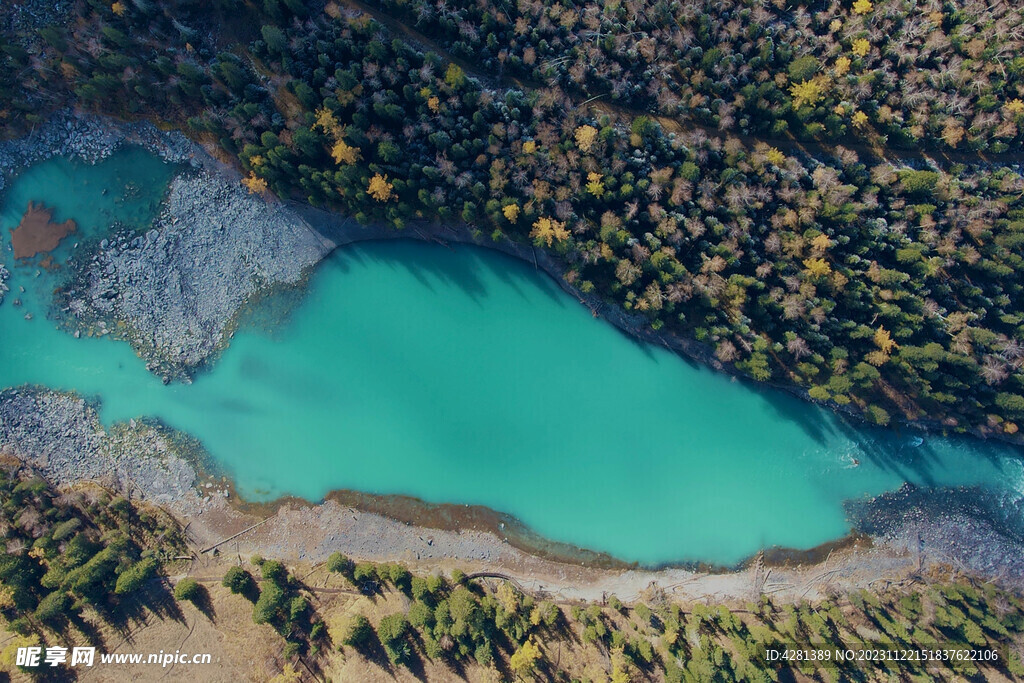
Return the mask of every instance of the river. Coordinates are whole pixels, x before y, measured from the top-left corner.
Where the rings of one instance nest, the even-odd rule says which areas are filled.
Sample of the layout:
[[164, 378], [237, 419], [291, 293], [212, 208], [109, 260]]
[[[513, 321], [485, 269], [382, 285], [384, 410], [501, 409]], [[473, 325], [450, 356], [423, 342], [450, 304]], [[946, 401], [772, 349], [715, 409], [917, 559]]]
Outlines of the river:
[[125, 343], [106, 338], [75, 338], [47, 318], [52, 290], [65, 274], [14, 261], [9, 236], [30, 199], [55, 208], [54, 221], [73, 218], [80, 227], [54, 254], [60, 262], [83, 240], [99, 238], [114, 220], [146, 230], [173, 170], [143, 151], [128, 147], [95, 167], [56, 158], [22, 172], [0, 199], [1, 258], [12, 272], [11, 290], [0, 310], [0, 388], [32, 383], [97, 398], [105, 424], [146, 415], [196, 437], [248, 500], [267, 500], [289, 494], [316, 501], [333, 489], [414, 496], [432, 502], [479, 504], [513, 516], [544, 537], [646, 564], [685, 560], [730, 564], [769, 546], [809, 548], [847, 533], [843, 501], [893, 490], [906, 481], [925, 486], [981, 486], [1007, 496], [1022, 496], [1024, 477], [1019, 450], [967, 438], [943, 438], [849, 424], [825, 409], [694, 365], [663, 349], [640, 344], [597, 318], [529, 264], [488, 250], [401, 241], [345, 247], [318, 266], [301, 297], [273, 297], [261, 306], [289, 308], [285, 322], [269, 330], [256, 323], [243, 326], [223, 355], [191, 384], [162, 384]]

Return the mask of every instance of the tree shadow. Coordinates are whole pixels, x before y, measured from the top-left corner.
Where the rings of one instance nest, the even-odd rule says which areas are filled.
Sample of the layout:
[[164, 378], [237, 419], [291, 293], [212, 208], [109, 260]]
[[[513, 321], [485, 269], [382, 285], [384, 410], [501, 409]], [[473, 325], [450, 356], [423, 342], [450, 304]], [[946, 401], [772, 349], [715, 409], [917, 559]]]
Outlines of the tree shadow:
[[825, 409], [787, 394], [778, 388], [756, 384], [751, 380], [742, 377], [738, 379], [745, 388], [755, 393], [760, 401], [779, 417], [781, 421], [797, 425], [802, 431], [818, 445], [823, 447], [827, 445], [829, 436], [835, 433], [835, 424], [830, 418], [832, 414]]
[[550, 627], [544, 626], [557, 640], [566, 640], [576, 645], [580, 645], [582, 641], [571, 625], [566, 617], [564, 612], [559, 608], [558, 616], [554, 624]]
[[198, 590], [195, 596], [189, 600], [209, 621], [216, 623], [216, 615], [212, 600], [206, 587], [198, 583]]
[[428, 680], [426, 672], [424, 659], [420, 654], [419, 649], [415, 647], [411, 647], [408, 656], [404, 657], [401, 663], [416, 679], [424, 682]]
[[69, 616], [69, 622], [82, 636], [89, 645], [101, 649], [105, 649], [105, 640], [99, 628], [78, 613], [71, 613]]
[[257, 582], [254, 580], [247, 581], [247, 583], [238, 594], [254, 605], [258, 601], [260, 593]]
[[[488, 293], [480, 272], [486, 270], [510, 286], [522, 297], [527, 296], [521, 284], [530, 279], [546, 295], [561, 305], [565, 303], [557, 284], [545, 273], [536, 278], [529, 271], [530, 259], [524, 255], [530, 246], [509, 242], [505, 247], [520, 254], [513, 255], [483, 239], [473, 239], [464, 232], [469, 227], [456, 220], [461, 232], [453, 230], [451, 235], [440, 234], [435, 242], [427, 240], [439, 232], [439, 224], [413, 224], [401, 231], [358, 225], [355, 221], [340, 214], [316, 208], [300, 202], [289, 202], [289, 207], [304, 219], [313, 231], [323, 239], [333, 242], [350, 242], [352, 233], [362, 231], [368, 242], [390, 243], [394, 246], [363, 247], [363, 242], [350, 243], [335, 251], [330, 260], [343, 269], [349, 268], [347, 262], [365, 263], [372, 260], [407, 269], [414, 278], [431, 292], [435, 291], [432, 279], [457, 286], [479, 304]], [[484, 258], [480, 250], [485, 249], [498, 255], [496, 260]], [[455, 245], [451, 247], [441, 241], [454, 237]], [[447, 257], [444, 250], [459, 257]], [[498, 259], [509, 259], [505, 263]]]
[[384, 670], [393, 675], [394, 671], [392, 664], [382, 643], [375, 632], [371, 631], [363, 641], [358, 645], [347, 645], [346, 647], [354, 650], [360, 654], [366, 660], [375, 664]]
[[453, 286], [462, 291], [481, 308], [488, 291], [481, 274], [481, 260], [466, 252], [463, 248], [447, 248], [438, 244], [418, 243], [411, 240], [403, 239], [363, 245], [357, 245], [337, 250], [330, 258], [330, 262], [347, 270], [353, 264], [364, 265], [374, 263], [386, 267], [393, 272], [404, 270], [429, 292], [437, 293], [436, 283]]
[[936, 484], [933, 469], [941, 463], [941, 457], [932, 443], [917, 436], [903, 433], [898, 429], [886, 429], [865, 424], [858, 425], [851, 422], [849, 418], [838, 415], [834, 422], [837, 432], [857, 445], [860, 451], [875, 467], [895, 474], [905, 481], [915, 481], [930, 486]]
[[150, 614], [161, 620], [172, 620], [183, 624], [188, 623], [168, 585], [161, 577], [150, 581], [137, 591], [120, 597], [116, 604], [104, 604], [96, 607], [102, 619], [124, 637], [128, 637], [134, 625], [147, 623]]
[[459, 678], [463, 680], [467, 680], [468, 673], [464, 662], [455, 658], [456, 657], [448, 656], [446, 653], [437, 659], [441, 662]]

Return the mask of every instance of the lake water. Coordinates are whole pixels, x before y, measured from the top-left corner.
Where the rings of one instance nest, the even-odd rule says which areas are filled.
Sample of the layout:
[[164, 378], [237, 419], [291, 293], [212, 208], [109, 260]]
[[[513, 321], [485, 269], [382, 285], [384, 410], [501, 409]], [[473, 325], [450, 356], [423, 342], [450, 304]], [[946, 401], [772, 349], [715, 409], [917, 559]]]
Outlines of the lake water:
[[9, 234], [30, 199], [56, 208], [55, 221], [73, 217], [81, 227], [60, 246], [62, 258], [81, 237], [100, 235], [114, 219], [145, 228], [172, 171], [144, 152], [127, 148], [95, 168], [57, 159], [38, 165], [17, 178], [0, 201], [1, 256], [12, 271], [12, 291], [0, 309], [0, 388], [32, 382], [101, 399], [105, 423], [149, 415], [198, 438], [248, 499], [267, 500], [288, 493], [316, 501], [333, 488], [412, 495], [428, 501], [479, 504], [513, 515], [542, 536], [644, 563], [686, 560], [732, 563], [773, 544], [806, 549], [846, 533], [843, 501], [896, 488], [906, 480], [922, 485], [982, 485], [1008, 496], [1020, 496], [1024, 480], [1019, 450], [970, 439], [930, 437], [846, 425], [827, 410], [690, 364], [663, 349], [640, 345], [597, 318], [529, 265], [483, 249], [398, 242], [343, 248], [317, 268], [301, 304], [274, 333], [244, 328], [213, 367], [190, 385], [163, 385], [125, 343], [107, 339], [74, 338], [46, 319], [50, 291], [62, 275], [12, 261]]

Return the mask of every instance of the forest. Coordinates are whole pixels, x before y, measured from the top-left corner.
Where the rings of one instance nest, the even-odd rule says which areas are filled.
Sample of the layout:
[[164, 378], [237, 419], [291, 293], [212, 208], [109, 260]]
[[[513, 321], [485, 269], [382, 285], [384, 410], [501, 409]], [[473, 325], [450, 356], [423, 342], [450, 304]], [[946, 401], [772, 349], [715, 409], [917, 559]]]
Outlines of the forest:
[[[38, 680], [53, 680], [48, 667], [19, 667], [14, 659], [18, 647], [92, 645], [108, 652], [128, 635], [167, 620], [224, 620], [233, 601], [251, 611], [251, 623], [231, 626], [252, 643], [275, 643], [283, 671], [275, 682], [298, 681], [298, 670], [324, 680], [338, 661], [356, 661], [364, 670], [422, 672], [426, 662], [463, 676], [468, 668], [497, 675], [499, 680], [726, 681], [780, 681], [798, 673], [821, 681], [864, 680], [864, 663], [778, 663], [767, 661], [767, 649], [783, 646], [990, 649], [998, 656], [988, 661], [887, 662], [879, 670], [897, 680], [949, 680], [996, 675], [1024, 676], [1019, 650], [1024, 634], [1024, 602], [990, 582], [944, 576], [872, 591], [837, 592], [815, 601], [776, 602], [768, 594], [746, 602], [681, 604], [655, 586], [627, 605], [613, 595], [600, 602], [572, 602], [523, 591], [516, 582], [500, 575], [468, 575], [456, 568], [446, 575], [414, 573], [399, 563], [356, 562], [336, 552], [314, 567], [300, 571], [274, 559], [230, 557], [222, 579], [207, 577], [175, 520], [157, 508], [141, 505], [91, 484], [60, 492], [22, 464], [10, 460], [0, 470], [0, 618], [8, 634], [0, 648], [0, 673], [20, 673]], [[316, 571], [331, 577], [329, 590], [308, 585]], [[186, 617], [180, 608], [186, 601], [196, 608]], [[274, 635], [269, 641], [256, 634], [262, 630]]]
[[[852, 593], [813, 603], [775, 604], [768, 596], [732, 609], [724, 604], [696, 604], [685, 608], [658, 590], [649, 591], [645, 600], [626, 606], [615, 595], [600, 603], [566, 605], [524, 594], [510, 581], [475, 581], [456, 569], [450, 578], [413, 576], [399, 565], [355, 564], [336, 553], [327, 563], [355, 585], [383, 586], [403, 593], [412, 601], [407, 609], [381, 617], [374, 625], [358, 611], [329, 619], [329, 630], [338, 648], [372, 659], [381, 647], [392, 665], [415, 668], [420, 657], [452, 663], [469, 662], [498, 669], [501, 680], [610, 680], [614, 683], [645, 680], [686, 681], [788, 681], [796, 673], [823, 681], [862, 680], [866, 671], [856, 663], [805, 663], [779, 666], [768, 661], [766, 650], [798, 644], [844, 648], [882, 644], [896, 648], [918, 648], [941, 642], [955, 648], [995, 646], [1002, 653], [996, 667], [957, 662], [939, 666], [891, 662], [872, 672], [899, 680], [946, 680], [960, 676], [991, 675], [996, 670], [1015, 676], [1024, 675], [1024, 666], [1010, 645], [1024, 629], [1019, 600], [988, 585], [979, 587], [969, 582], [936, 584], [924, 590]], [[594, 648], [605, 656], [602, 671], [579, 671], [561, 664], [563, 650]]]
[[1024, 310], [1021, 305], [1024, 183], [1017, 164], [1024, 106], [1021, 96], [1021, 9], [1007, 3], [803, 2], [792, 4], [609, 1], [603, 4], [388, 1], [372, 7], [292, 0], [179, 2], [93, 0], [79, 4], [75, 20], [5, 42], [2, 83], [8, 131], [26, 130], [50, 108], [68, 104], [183, 128], [242, 168], [250, 190], [302, 201], [401, 229], [420, 221], [465, 223], [482, 235], [534, 244], [560, 258], [569, 285], [635, 314], [655, 333], [699, 341], [713, 363], [861, 415], [878, 424], [916, 420], [954, 430], [1011, 436], [1024, 416]]
[[[69, 633], [79, 633], [95, 644], [98, 623], [124, 628], [148, 609], [162, 615], [168, 611], [171, 593], [163, 567], [187, 547], [176, 521], [160, 509], [136, 504], [126, 498], [91, 484], [74, 491], [58, 492], [42, 478], [18, 463], [3, 463], [0, 472], [0, 618], [13, 637], [5, 640], [0, 665], [11, 666], [16, 648], [48, 643], [58, 646]], [[180, 589], [176, 595], [185, 600], [196, 595]]]

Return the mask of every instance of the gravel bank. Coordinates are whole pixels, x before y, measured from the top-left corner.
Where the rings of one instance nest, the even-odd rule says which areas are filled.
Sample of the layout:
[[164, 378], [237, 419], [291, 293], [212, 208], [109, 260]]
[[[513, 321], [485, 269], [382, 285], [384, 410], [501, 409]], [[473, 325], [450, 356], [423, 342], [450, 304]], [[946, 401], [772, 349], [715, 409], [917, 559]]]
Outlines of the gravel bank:
[[996, 579], [1005, 584], [1024, 591], [1024, 501], [1018, 497], [1002, 496], [971, 488], [928, 490], [905, 485], [899, 490], [869, 499], [848, 504], [848, 512], [855, 526], [874, 537], [876, 545], [913, 556], [922, 566], [945, 563], [965, 572]]
[[47, 26], [66, 23], [69, 14], [74, 4], [71, 0], [17, 0], [13, 2], [6, 0], [0, 7], [0, 31], [9, 36], [23, 32], [33, 32]]
[[200, 170], [175, 176], [160, 216], [144, 237], [124, 231], [102, 241], [97, 252], [83, 263], [63, 303], [84, 329], [95, 326], [122, 330], [118, 334], [129, 341], [151, 370], [168, 379], [184, 379], [225, 347], [233, 331], [236, 312], [247, 301], [275, 287], [299, 282], [306, 272], [334, 247], [289, 211], [245, 190], [228, 173]]
[[7, 282], [10, 276], [10, 274], [6, 267], [2, 264], [0, 264], [0, 305], [4, 303], [5, 296], [9, 289]]
[[65, 156], [79, 159], [87, 163], [94, 164], [112, 154], [124, 144], [140, 145], [171, 163], [190, 163], [197, 166], [204, 162], [205, 153], [179, 132], [162, 132], [147, 122], [126, 123], [107, 118], [66, 110], [56, 113], [27, 137], [0, 142], [0, 191], [5, 188], [9, 178], [23, 168], [54, 157]]
[[[186, 379], [228, 344], [240, 306], [278, 286], [298, 283], [309, 268], [336, 246], [284, 206], [250, 193], [240, 185], [238, 172], [218, 162], [179, 132], [162, 132], [147, 122], [131, 123], [63, 110], [24, 138], [0, 143], [0, 192], [20, 169], [56, 156], [75, 157], [93, 165], [126, 144], [139, 145], [167, 161], [184, 165], [185, 170], [174, 178], [158, 219], [143, 237], [123, 230], [91, 247], [94, 251], [74, 263], [71, 284], [57, 300], [70, 332], [104, 334], [116, 329], [164, 380]], [[0, 272], [0, 299], [2, 303], [4, 273]]]
[[193, 490], [197, 479], [196, 471], [176, 450], [174, 444], [156, 427], [133, 420], [126, 424], [116, 424], [108, 432], [101, 423], [94, 407], [79, 396], [33, 388], [22, 388], [0, 391], [0, 454], [19, 459], [35, 469], [57, 486], [69, 486], [88, 479], [122, 491], [128, 491], [156, 504], [173, 505], [183, 514], [196, 510]]

